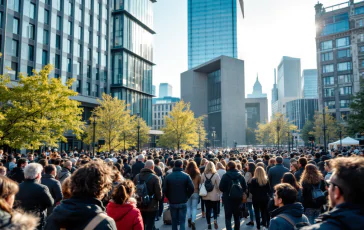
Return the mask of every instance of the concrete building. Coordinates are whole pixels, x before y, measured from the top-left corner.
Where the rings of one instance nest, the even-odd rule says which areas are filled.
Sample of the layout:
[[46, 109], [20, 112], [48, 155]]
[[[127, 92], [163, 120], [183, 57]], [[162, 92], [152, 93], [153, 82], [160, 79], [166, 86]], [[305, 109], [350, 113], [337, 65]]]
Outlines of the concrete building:
[[246, 130], [246, 144], [256, 144], [255, 132], [254, 132], [257, 128], [258, 127], [257, 123], [266, 123], [268, 120], [268, 101], [267, 97], [263, 98], [246, 98], [245, 101], [245, 112], [246, 112], [245, 116], [246, 120], [245, 124]]
[[317, 87], [318, 76], [317, 75], [317, 69], [306, 69], [302, 71], [301, 84], [301, 98], [306, 99], [316, 99], [318, 98]]
[[237, 58], [241, 58], [241, 50], [242, 48], [239, 37], [243, 35], [242, 29], [243, 29], [242, 23], [244, 15], [244, 9], [243, 0], [218, 1], [206, 0], [188, 0], [188, 68], [190, 69], [206, 62], [221, 55]]
[[319, 106], [320, 112], [324, 107], [328, 107], [330, 113], [334, 115], [338, 121], [345, 121], [350, 113], [349, 105], [352, 97], [360, 90], [360, 79], [364, 77], [364, 1], [350, 1], [332, 6], [326, 7], [319, 3], [315, 5], [316, 14], [315, 18], [316, 22], [316, 38], [318, 79], [318, 88]]
[[[236, 141], [237, 145], [245, 144], [245, 130], [246, 126], [245, 121], [245, 104], [244, 61], [226, 56], [220, 56], [181, 74], [181, 99], [191, 104], [191, 109], [195, 114], [196, 117], [203, 115], [207, 115], [207, 119], [205, 119], [205, 126], [211, 146], [215, 139], [215, 146], [226, 146], [233, 147]], [[212, 137], [213, 130], [216, 134], [215, 138]]]
[[298, 99], [296, 100], [290, 101], [286, 103], [286, 113], [285, 115], [289, 122], [297, 126], [298, 130], [302, 130], [307, 120], [313, 121], [315, 112], [316, 111], [318, 110], [318, 99]]
[[263, 94], [262, 91], [262, 87], [258, 79], [258, 74], [256, 80], [256, 81], [253, 87], [253, 91], [252, 94], [248, 94], [247, 97], [248, 98], [267, 98], [267, 94]]
[[172, 97], [172, 85], [171, 85], [168, 83], [160, 83], [159, 88], [159, 98], [170, 97]]
[[153, 98], [152, 115], [153, 113], [153, 122], [152, 129], [154, 130], [158, 130], [164, 127], [165, 127], [165, 122], [164, 120], [165, 116], [169, 116], [170, 110], [171, 112], [176, 103], [180, 101], [180, 98], [172, 97], [165, 97], [163, 98]]

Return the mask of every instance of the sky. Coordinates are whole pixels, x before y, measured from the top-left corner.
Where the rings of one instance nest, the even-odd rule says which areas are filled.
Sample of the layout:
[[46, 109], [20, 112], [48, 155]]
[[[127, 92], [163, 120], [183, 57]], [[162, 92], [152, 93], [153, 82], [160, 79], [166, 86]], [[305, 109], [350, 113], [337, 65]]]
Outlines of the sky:
[[[303, 69], [316, 69], [315, 20], [315, 11], [314, 7], [318, 0], [244, 0], [245, 14], [242, 39], [243, 48], [242, 53], [245, 64], [245, 94], [251, 93], [258, 73], [260, 83], [262, 84], [263, 92], [268, 94], [269, 110], [270, 111], [271, 90], [274, 82], [274, 70], [278, 65], [283, 56], [288, 56], [301, 58], [301, 73]], [[180, 97], [180, 74], [188, 69], [188, 61], [187, 56], [188, 48], [187, 17], [187, 0], [158, 0], [154, 5], [154, 28], [157, 34], [154, 37], [154, 63], [156, 63], [153, 72], [153, 85], [156, 85], [157, 96], [159, 83], [166, 82], [170, 83], [173, 87], [173, 96]], [[325, 7], [344, 2], [346, 0], [323, 0], [321, 1]]]

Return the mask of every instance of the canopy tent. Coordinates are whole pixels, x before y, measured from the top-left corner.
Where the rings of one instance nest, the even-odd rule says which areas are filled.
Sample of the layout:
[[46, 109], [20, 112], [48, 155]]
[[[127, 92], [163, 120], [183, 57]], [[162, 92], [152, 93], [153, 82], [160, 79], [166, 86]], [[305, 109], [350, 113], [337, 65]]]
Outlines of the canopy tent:
[[342, 139], [340, 143], [340, 140], [328, 144], [329, 146], [329, 148], [334, 148], [332, 147], [337, 148], [341, 143], [342, 145], [343, 146], [348, 146], [359, 145], [359, 141], [356, 140], [352, 138], [348, 137], [347, 137], [343, 139]]

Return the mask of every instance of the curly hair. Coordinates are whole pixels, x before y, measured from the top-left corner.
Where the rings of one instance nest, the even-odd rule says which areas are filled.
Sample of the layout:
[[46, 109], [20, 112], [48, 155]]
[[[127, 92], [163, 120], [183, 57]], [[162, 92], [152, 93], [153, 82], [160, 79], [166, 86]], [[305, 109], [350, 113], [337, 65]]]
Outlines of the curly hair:
[[305, 167], [305, 170], [303, 171], [302, 176], [300, 182], [301, 186], [304, 182], [304, 184], [319, 184], [324, 178], [322, 174], [315, 165], [311, 164], [307, 164]]
[[196, 178], [196, 176], [200, 174], [200, 171], [195, 161], [190, 161], [192, 162], [189, 162], [186, 168], [185, 172], [190, 175], [190, 176], [192, 180]]
[[71, 178], [71, 191], [72, 195], [79, 196], [86, 196], [93, 197], [101, 199], [104, 195], [108, 193], [112, 186], [112, 169], [106, 164], [102, 162], [98, 161], [94, 161], [86, 164], [81, 167], [75, 171]]

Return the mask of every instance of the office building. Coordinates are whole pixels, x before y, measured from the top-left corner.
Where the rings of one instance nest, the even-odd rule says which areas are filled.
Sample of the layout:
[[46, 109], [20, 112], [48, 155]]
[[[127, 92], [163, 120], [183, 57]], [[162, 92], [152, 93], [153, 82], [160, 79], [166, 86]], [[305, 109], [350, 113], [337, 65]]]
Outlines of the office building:
[[351, 1], [333, 6], [325, 7], [320, 3], [315, 5], [316, 14], [315, 18], [316, 22], [316, 40], [318, 79], [318, 87], [319, 109], [321, 112], [324, 107], [328, 107], [330, 113], [334, 115], [338, 121], [345, 121], [348, 117], [350, 110], [349, 106], [352, 96], [356, 94], [360, 89], [360, 79], [364, 77], [364, 1]]
[[218, 0], [214, 1], [210, 0], [188, 0], [188, 68], [190, 69], [222, 55], [223, 55], [235, 58], [241, 58], [241, 46], [239, 37], [242, 36], [242, 24], [244, 13], [243, 0]]
[[246, 120], [245, 124], [246, 130], [246, 143], [247, 145], [256, 144], [255, 130], [257, 129], [258, 125], [258, 123], [266, 123], [268, 120], [268, 101], [267, 97], [263, 98], [263, 97], [259, 98], [246, 98], [245, 101], [245, 111], [246, 115], [245, 116]]
[[315, 112], [316, 111], [318, 110], [318, 99], [298, 99], [296, 100], [290, 101], [286, 103], [286, 113], [285, 115], [289, 122], [297, 126], [298, 130], [302, 130], [307, 120], [313, 121]]
[[262, 91], [262, 87], [258, 79], [258, 74], [256, 80], [256, 81], [253, 87], [253, 91], [252, 94], [248, 94], [247, 97], [248, 98], [267, 98], [267, 94], [263, 94]]
[[172, 85], [171, 85], [167, 83], [160, 83], [159, 88], [159, 98], [170, 97], [172, 97]]
[[318, 98], [317, 87], [317, 80], [318, 82], [317, 75], [317, 69], [305, 69], [304, 71], [303, 69], [301, 80], [301, 98], [308, 99], [316, 99]]
[[159, 130], [164, 127], [165, 127], [165, 116], [169, 116], [170, 113], [174, 107], [176, 103], [180, 101], [180, 98], [172, 97], [165, 97], [161, 98], [153, 98], [152, 115], [153, 113], [153, 122], [152, 129], [155, 130]]
[[276, 69], [274, 69], [274, 82], [271, 94], [272, 94], [271, 97], [272, 95], [271, 102], [271, 116], [273, 117], [274, 114], [278, 112], [278, 91], [277, 84]]
[[156, 96], [156, 86], [154, 85], [152, 85], [152, 95], [155, 96]]
[[[190, 107], [196, 117], [203, 115], [207, 116], [205, 120], [205, 126], [210, 144], [212, 146], [232, 147], [236, 144], [241, 145], [245, 144], [245, 104], [244, 61], [226, 56], [220, 56], [181, 74], [181, 99], [190, 103]], [[216, 134], [214, 138], [212, 134]]]

